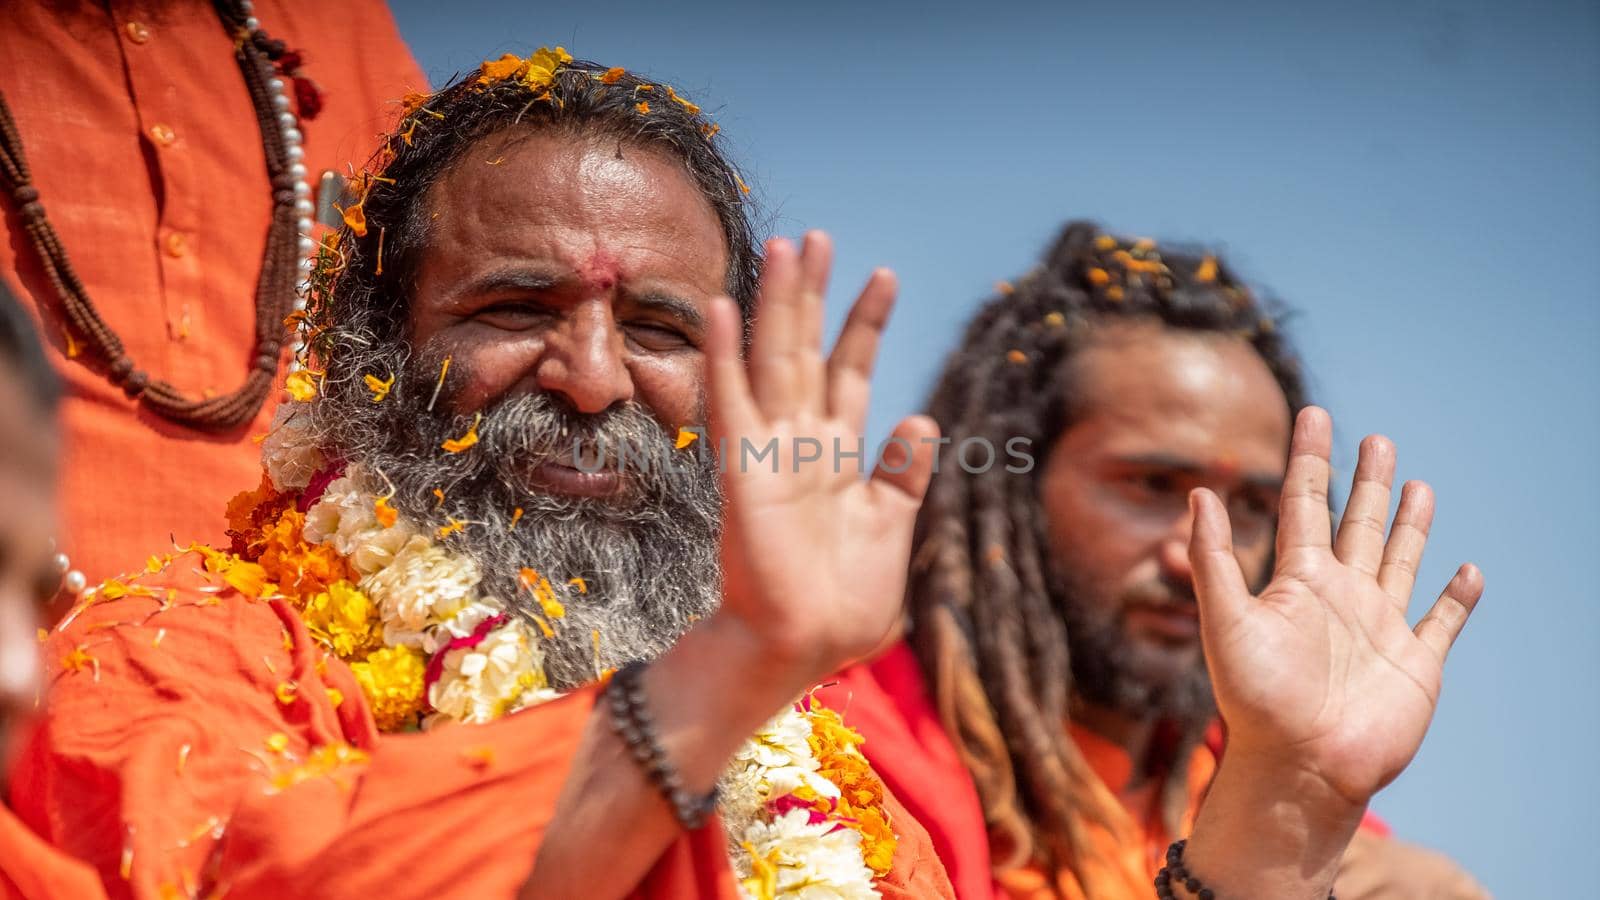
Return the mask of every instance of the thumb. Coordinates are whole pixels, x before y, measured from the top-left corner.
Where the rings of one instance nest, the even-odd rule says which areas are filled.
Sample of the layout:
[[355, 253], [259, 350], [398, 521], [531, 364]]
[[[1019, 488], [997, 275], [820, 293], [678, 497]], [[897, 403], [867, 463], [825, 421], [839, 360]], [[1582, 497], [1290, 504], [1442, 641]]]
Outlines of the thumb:
[[1208, 489], [1197, 488], [1189, 494], [1189, 505], [1193, 519], [1188, 555], [1194, 575], [1195, 590], [1202, 622], [1209, 629], [1226, 628], [1244, 612], [1250, 597], [1250, 592], [1234, 553], [1230, 522], [1225, 508], [1218, 497]]

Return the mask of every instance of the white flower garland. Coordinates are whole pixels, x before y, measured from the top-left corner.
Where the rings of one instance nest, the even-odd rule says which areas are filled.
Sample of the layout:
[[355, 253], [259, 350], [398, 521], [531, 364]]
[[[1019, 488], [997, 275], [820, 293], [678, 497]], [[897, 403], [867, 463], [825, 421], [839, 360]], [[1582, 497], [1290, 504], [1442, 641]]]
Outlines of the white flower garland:
[[[426, 728], [444, 719], [480, 724], [560, 696], [544, 677], [540, 636], [499, 599], [479, 592], [481, 574], [473, 559], [456, 556], [398, 515], [389, 526], [378, 520], [377, 501], [361, 468], [352, 465], [307, 509], [303, 535], [308, 542], [330, 546], [362, 577], [358, 586], [378, 607], [385, 647], [413, 647], [426, 654], [439, 676], [428, 686]], [[729, 843], [729, 854], [744, 896], [764, 900], [775, 898], [878, 898], [873, 873], [863, 858], [861, 834], [838, 820], [804, 808], [774, 809], [773, 803], [796, 794], [836, 801], [841, 789], [819, 773], [821, 765], [808, 742], [813, 730], [809, 713], [794, 705], [774, 717], [739, 748], [721, 782], [721, 813]], [[281, 406], [263, 448], [265, 467], [273, 486], [285, 493], [303, 491], [327, 461], [296, 416], [297, 403]]]

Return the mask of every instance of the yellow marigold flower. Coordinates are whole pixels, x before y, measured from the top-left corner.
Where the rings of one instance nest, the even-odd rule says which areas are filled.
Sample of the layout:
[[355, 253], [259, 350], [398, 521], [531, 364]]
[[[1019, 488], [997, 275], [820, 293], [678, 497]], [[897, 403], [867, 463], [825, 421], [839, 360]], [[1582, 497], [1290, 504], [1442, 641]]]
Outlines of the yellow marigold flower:
[[372, 393], [372, 403], [381, 403], [390, 392], [397, 376], [391, 375], [387, 380], [379, 379], [375, 375], [369, 374], [363, 377], [367, 387]]
[[498, 59], [482, 63], [476, 83], [481, 86], [486, 86], [510, 77], [518, 76], [522, 73], [527, 62], [514, 54], [507, 53]]
[[647, 101], [639, 101], [635, 106], [636, 110], [641, 114], [649, 114], [651, 110], [650, 105]]
[[542, 47], [529, 58], [527, 71], [522, 76], [524, 82], [532, 89], [547, 89], [553, 84], [556, 72], [561, 66], [571, 62], [573, 58], [559, 45], [554, 51]]
[[599, 80], [605, 84], [616, 84], [625, 74], [625, 69], [621, 67], [612, 67], [600, 76]]
[[472, 424], [467, 432], [459, 438], [448, 439], [441, 444], [442, 449], [453, 454], [465, 451], [478, 443], [477, 429], [481, 419], [481, 413], [477, 413]]
[[300, 402], [307, 402], [315, 398], [318, 392], [314, 378], [308, 370], [302, 369], [289, 375], [286, 384], [287, 391], [294, 400]]
[[423, 709], [425, 664], [421, 651], [405, 646], [378, 649], [361, 662], [355, 663], [350, 667], [371, 707], [377, 726], [384, 731], [398, 731], [413, 723]]
[[380, 615], [376, 604], [363, 592], [347, 581], [337, 581], [312, 597], [301, 610], [302, 618], [314, 637], [343, 659], [356, 659], [381, 646], [382, 640]]

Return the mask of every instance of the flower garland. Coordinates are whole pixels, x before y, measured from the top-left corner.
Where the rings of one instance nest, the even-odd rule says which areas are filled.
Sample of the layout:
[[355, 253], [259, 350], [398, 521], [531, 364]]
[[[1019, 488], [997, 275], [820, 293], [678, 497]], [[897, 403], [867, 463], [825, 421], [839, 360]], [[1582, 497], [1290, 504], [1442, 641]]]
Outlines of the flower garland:
[[[201, 548], [207, 567], [248, 596], [285, 599], [296, 607], [313, 638], [350, 666], [381, 731], [425, 729], [444, 719], [480, 724], [560, 696], [545, 679], [540, 641], [565, 613], [549, 582], [531, 569], [523, 569], [520, 580], [545, 614], [514, 615], [506, 603], [481, 591], [477, 564], [436, 542], [451, 525], [430, 533], [416, 526], [367, 487], [371, 481], [358, 465], [337, 470], [315, 445], [303, 424], [302, 403], [283, 404], [263, 442], [264, 477], [259, 487], [236, 496], [228, 505], [230, 552]], [[762, 900], [806, 896], [850, 898], [879, 897], [875, 882], [890, 871], [897, 841], [885, 808], [883, 786], [860, 751], [861, 736], [809, 695], [770, 720], [737, 750], [721, 782], [722, 816], [728, 837], [730, 859], [745, 896]]]

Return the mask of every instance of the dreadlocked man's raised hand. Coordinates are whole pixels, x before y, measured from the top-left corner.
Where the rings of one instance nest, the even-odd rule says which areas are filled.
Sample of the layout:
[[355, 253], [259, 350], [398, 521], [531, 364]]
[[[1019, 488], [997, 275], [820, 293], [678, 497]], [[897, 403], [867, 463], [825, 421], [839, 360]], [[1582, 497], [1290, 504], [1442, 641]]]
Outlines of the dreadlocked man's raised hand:
[[[1400, 774], [1419, 748], [1437, 704], [1445, 657], [1483, 591], [1483, 578], [1475, 566], [1463, 564], [1414, 630], [1405, 617], [1433, 513], [1432, 491], [1422, 482], [1406, 483], [1392, 527], [1385, 528], [1396, 456], [1390, 441], [1374, 435], [1362, 443], [1350, 498], [1336, 537], [1331, 532], [1328, 497], [1331, 420], [1323, 409], [1302, 410], [1295, 425], [1279, 521], [1276, 567], [1271, 582], [1253, 597], [1233, 553], [1227, 512], [1214, 494], [1198, 489], [1190, 498], [1195, 520], [1190, 548], [1206, 658], [1220, 711], [1228, 728], [1228, 748], [1217, 784], [1196, 826], [1189, 868], [1243, 896], [1292, 896], [1313, 855], [1306, 847], [1284, 861], [1286, 881], [1242, 884], [1244, 875], [1233, 871], [1243, 850], [1217, 838], [1234, 832], [1246, 810], [1256, 806], [1257, 828], [1281, 837], [1286, 831], [1312, 843], [1344, 843], [1370, 797]], [[1279, 792], [1278, 805], [1234, 802], [1270, 789]], [[1308, 896], [1326, 896], [1327, 884], [1310, 885]], [[1332, 871], [1325, 864], [1313, 880], [1332, 881]]]
[[[739, 355], [740, 319], [732, 301], [721, 298], [713, 309], [708, 363], [713, 435], [722, 454], [727, 511], [723, 531], [724, 605], [719, 615], [736, 617], [769, 648], [774, 665], [791, 665], [808, 680], [821, 679], [875, 647], [900, 618], [914, 517], [931, 476], [937, 426], [925, 416], [908, 417], [894, 430], [894, 439], [868, 479], [860, 477], [861, 457], [840, 456], [860, 452], [877, 347], [895, 297], [895, 280], [886, 269], [873, 273], [859, 295], [829, 358], [822, 356], [823, 302], [832, 261], [831, 243], [824, 233], [810, 232], [799, 252], [786, 240], [769, 242], [749, 358]], [[776, 443], [776, 460], [745, 455], [741, 446], [760, 448]]]

